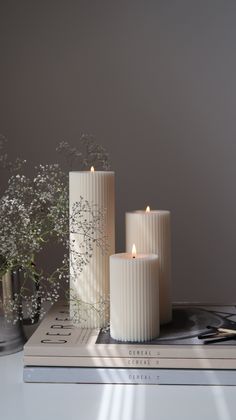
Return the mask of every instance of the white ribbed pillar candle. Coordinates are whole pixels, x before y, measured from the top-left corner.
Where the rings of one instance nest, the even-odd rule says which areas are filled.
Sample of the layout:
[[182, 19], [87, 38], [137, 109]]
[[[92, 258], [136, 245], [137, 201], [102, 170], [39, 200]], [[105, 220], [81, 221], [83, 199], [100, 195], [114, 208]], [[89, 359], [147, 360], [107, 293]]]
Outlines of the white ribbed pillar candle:
[[[81, 246], [81, 235], [77, 233], [72, 233], [70, 228], [70, 240], [73, 247], [70, 257], [70, 311], [72, 319], [83, 327], [92, 328], [99, 328], [105, 326], [109, 316], [109, 308], [107, 304], [107, 311], [101, 310], [105, 302], [108, 304], [109, 296], [109, 256], [115, 252], [115, 197], [114, 172], [90, 171], [83, 171], [79, 172], [70, 172], [69, 177], [69, 188], [70, 216], [74, 204], [80, 201], [81, 197], [85, 200], [92, 206], [96, 205], [98, 210], [104, 212], [103, 227], [104, 231], [101, 234], [106, 243], [106, 250], [102, 249], [95, 242], [93, 245], [92, 256], [81, 272], [76, 269], [76, 252], [80, 253], [85, 251]], [[83, 301], [81, 309], [76, 303], [74, 298]]]
[[159, 335], [159, 306], [158, 283], [157, 279], [158, 273], [158, 257], [154, 255], [137, 254], [135, 259], [131, 254], [123, 253], [110, 256], [110, 332], [112, 338], [122, 341], [130, 341], [141, 342], [151, 340]]
[[159, 263], [159, 284], [160, 306], [160, 323], [163, 324], [170, 322], [172, 318], [171, 286], [171, 238], [170, 215], [170, 211], [161, 210], [157, 211], [142, 211], [126, 212], [126, 250], [128, 251], [134, 242], [139, 251], [145, 253], [153, 253], [158, 255]]

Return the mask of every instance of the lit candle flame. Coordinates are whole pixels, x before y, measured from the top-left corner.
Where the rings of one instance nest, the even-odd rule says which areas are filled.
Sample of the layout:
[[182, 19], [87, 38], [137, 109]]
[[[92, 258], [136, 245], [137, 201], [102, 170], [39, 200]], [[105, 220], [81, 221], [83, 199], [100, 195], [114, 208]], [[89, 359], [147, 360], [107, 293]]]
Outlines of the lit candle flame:
[[133, 244], [132, 249], [132, 257], [135, 258], [137, 253], [135, 244]]
[[147, 213], [150, 212], [150, 206], [148, 206], [147, 205], [146, 210]]
[[93, 165], [90, 170], [92, 172], [96, 171], [95, 170]]

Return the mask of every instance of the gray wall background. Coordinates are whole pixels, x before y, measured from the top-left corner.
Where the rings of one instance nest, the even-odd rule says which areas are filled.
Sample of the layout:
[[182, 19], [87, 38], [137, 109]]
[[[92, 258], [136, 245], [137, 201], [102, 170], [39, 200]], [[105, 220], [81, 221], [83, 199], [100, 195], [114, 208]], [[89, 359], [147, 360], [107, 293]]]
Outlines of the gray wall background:
[[236, 24], [236, 2], [228, 0], [168, 1], [164, 0], [146, 1], [83, 1], [77, 0], [61, 1], [0, 1], [0, 130], [9, 140], [9, 150], [12, 157], [21, 156], [26, 158], [31, 165], [57, 161], [56, 146], [63, 138], [74, 145], [82, 132], [89, 132], [110, 151], [117, 182], [117, 250], [124, 250], [124, 211], [145, 207], [148, 203], [153, 208], [170, 209], [172, 213], [173, 259], [173, 296], [175, 300], [235, 302], [236, 298], [236, 225], [235, 221], [236, 209], [235, 183], [236, 177]]

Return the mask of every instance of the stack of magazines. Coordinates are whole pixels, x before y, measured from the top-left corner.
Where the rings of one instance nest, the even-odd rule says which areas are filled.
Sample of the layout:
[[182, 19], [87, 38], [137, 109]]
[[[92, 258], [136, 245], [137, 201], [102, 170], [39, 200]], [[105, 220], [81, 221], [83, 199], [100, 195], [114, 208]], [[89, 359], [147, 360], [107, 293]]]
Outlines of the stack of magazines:
[[93, 383], [151, 384], [236, 385], [236, 307], [230, 306], [176, 305], [173, 310], [173, 319], [171, 323], [161, 327], [161, 332], [158, 338], [149, 342], [139, 343], [120, 342], [112, 339], [108, 329], [103, 330], [79, 328], [73, 325], [70, 319], [68, 305], [62, 301], [55, 304], [45, 316], [41, 323], [24, 347], [24, 382]]

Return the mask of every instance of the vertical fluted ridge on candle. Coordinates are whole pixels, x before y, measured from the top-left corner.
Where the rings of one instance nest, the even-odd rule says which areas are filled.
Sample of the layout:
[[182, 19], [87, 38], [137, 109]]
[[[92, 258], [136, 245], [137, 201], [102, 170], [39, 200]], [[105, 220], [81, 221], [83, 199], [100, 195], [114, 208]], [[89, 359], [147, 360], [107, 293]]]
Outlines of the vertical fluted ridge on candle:
[[[70, 210], [70, 215], [74, 203], [79, 202], [81, 197], [88, 202], [90, 206], [96, 206], [98, 211], [101, 211], [104, 215], [102, 236], [104, 237], [107, 249], [102, 249], [93, 243], [92, 257], [81, 273], [73, 271], [73, 255], [71, 255], [70, 262], [70, 280], [71, 296], [76, 296], [78, 299], [87, 304], [87, 310], [83, 310], [80, 317], [79, 325], [89, 328], [97, 328], [105, 326], [109, 315], [109, 307], [106, 311], [96, 311], [100, 309], [99, 302], [103, 306], [109, 299], [109, 256], [114, 253], [115, 247], [115, 222], [114, 183], [114, 172], [104, 172], [96, 171], [92, 172], [70, 172], [69, 182]], [[75, 248], [78, 252], [81, 251], [79, 243], [80, 234], [70, 234], [70, 241], [75, 240]], [[77, 319], [76, 314], [76, 306], [71, 302], [71, 315], [73, 319]]]
[[171, 244], [170, 221], [170, 211], [152, 211], [149, 213], [138, 211], [134, 212], [126, 213], [126, 251], [130, 252], [133, 243], [135, 243], [138, 252], [157, 254], [159, 259], [159, 281], [160, 303], [160, 320], [161, 324], [171, 321], [172, 315], [171, 290]]
[[157, 274], [158, 276], [158, 259], [156, 255], [152, 255], [149, 260], [139, 259], [134, 260], [120, 257], [121, 253], [110, 257], [110, 297], [111, 301], [110, 312], [110, 316], [111, 334], [112, 338], [123, 341], [134, 341], [141, 342], [151, 340], [159, 335], [159, 300]]

